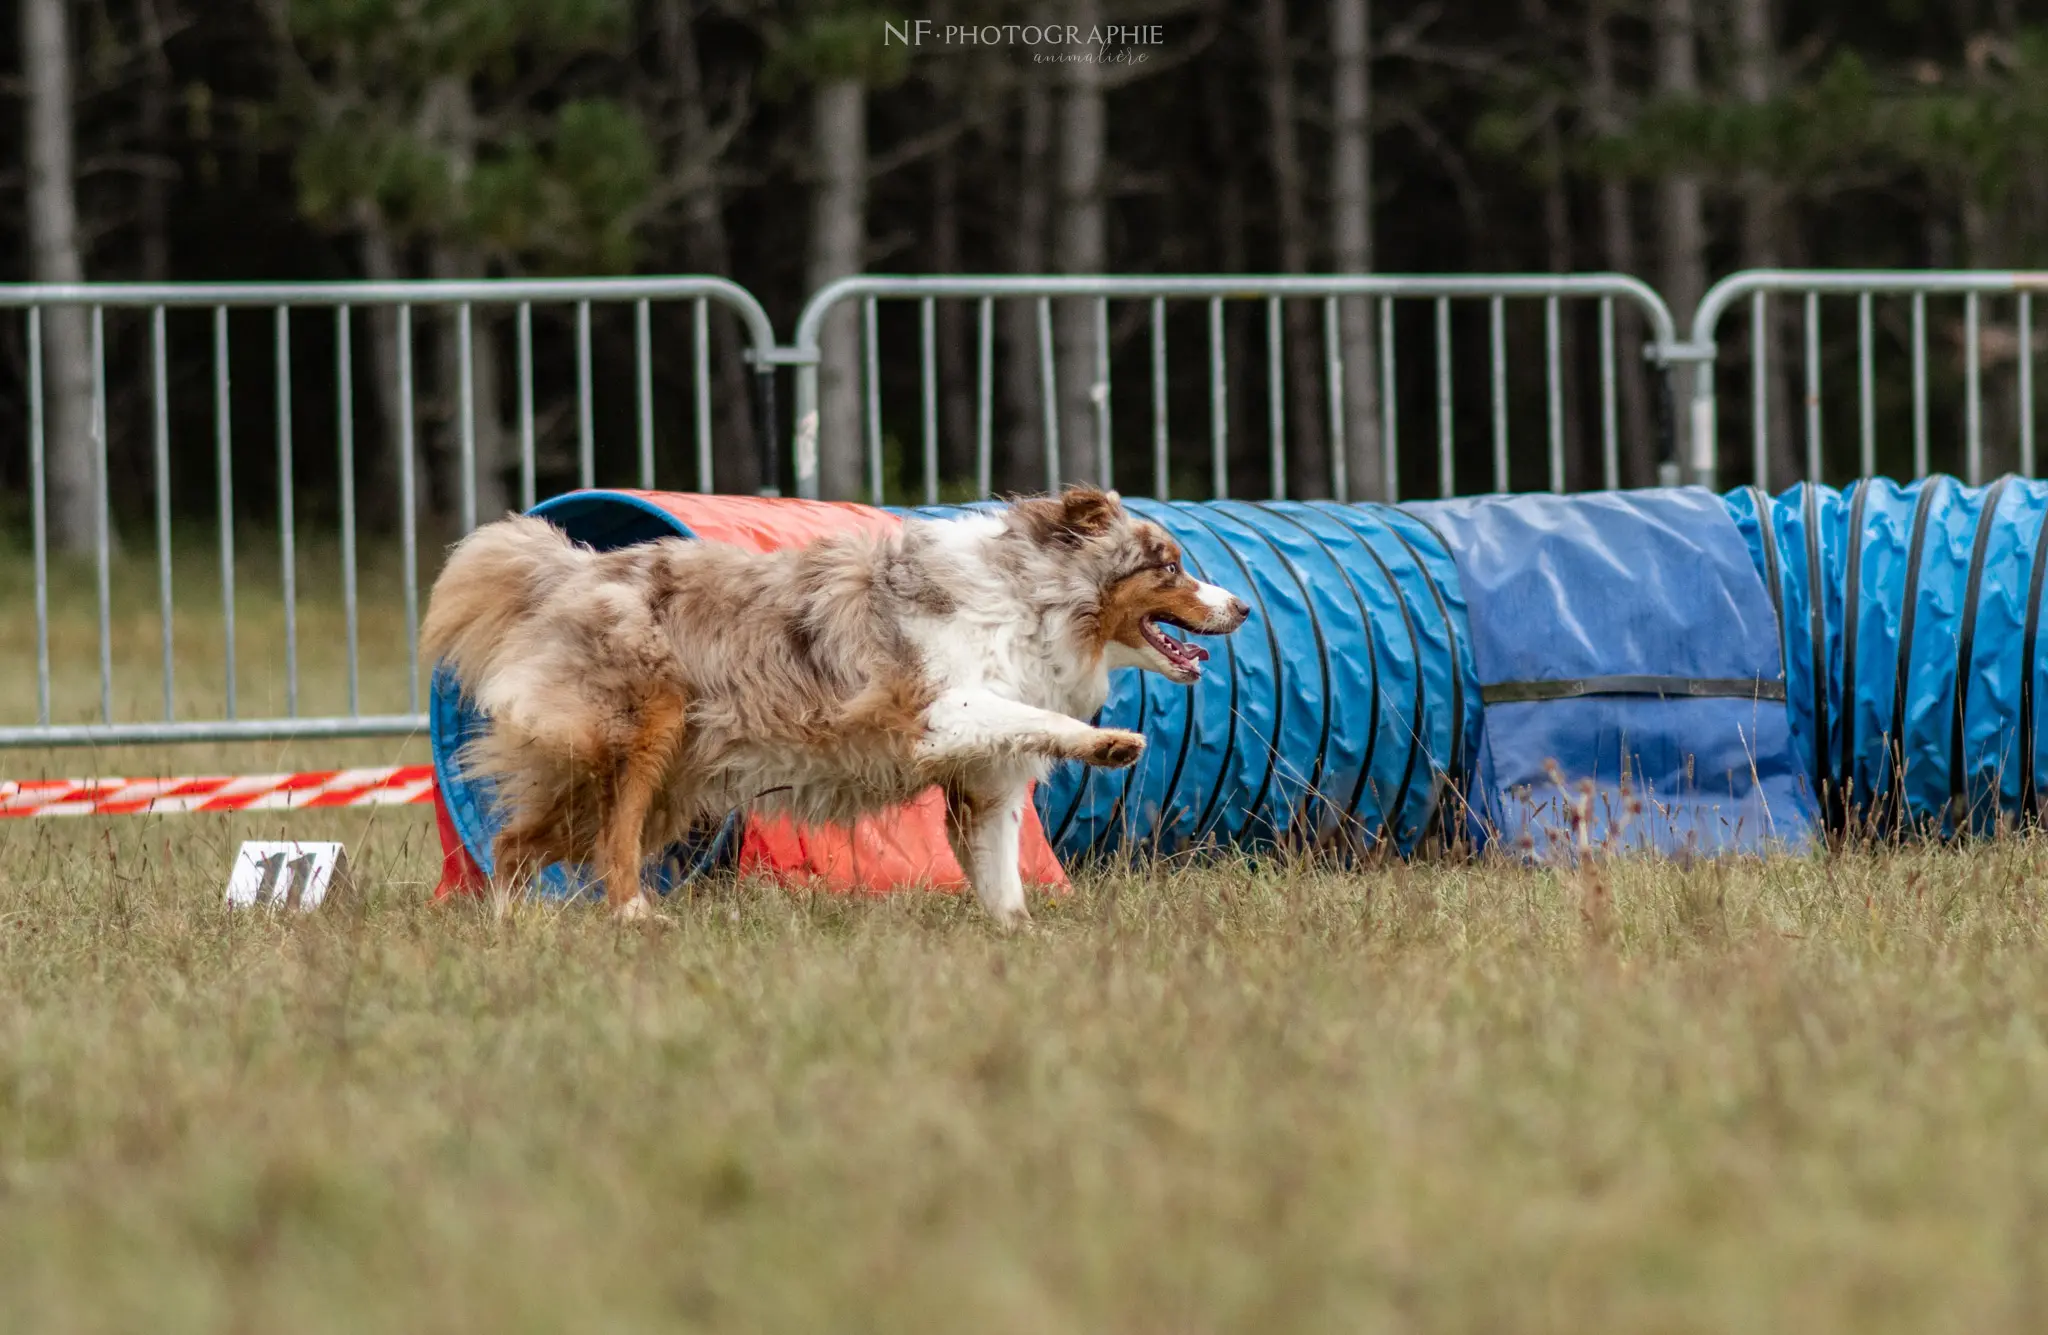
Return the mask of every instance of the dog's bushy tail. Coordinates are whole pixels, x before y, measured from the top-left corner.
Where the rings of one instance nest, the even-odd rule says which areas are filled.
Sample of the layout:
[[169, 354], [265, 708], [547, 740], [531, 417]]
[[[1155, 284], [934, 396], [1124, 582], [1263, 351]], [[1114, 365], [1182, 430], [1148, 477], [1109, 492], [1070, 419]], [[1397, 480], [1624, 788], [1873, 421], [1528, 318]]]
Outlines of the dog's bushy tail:
[[474, 689], [509, 632], [544, 601], [551, 591], [592, 553], [545, 520], [528, 516], [512, 516], [479, 528], [456, 544], [434, 585], [421, 630], [421, 650], [426, 661], [446, 664], [466, 688]]

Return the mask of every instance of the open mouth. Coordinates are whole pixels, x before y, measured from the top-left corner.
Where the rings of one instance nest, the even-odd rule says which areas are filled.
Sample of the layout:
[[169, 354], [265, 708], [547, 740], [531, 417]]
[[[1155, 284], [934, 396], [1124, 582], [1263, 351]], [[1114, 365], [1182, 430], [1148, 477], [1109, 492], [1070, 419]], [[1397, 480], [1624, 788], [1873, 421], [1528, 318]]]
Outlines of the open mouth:
[[1208, 660], [1210, 656], [1207, 650], [1199, 646], [1186, 643], [1174, 638], [1165, 631], [1160, 618], [1147, 615], [1140, 623], [1140, 630], [1146, 642], [1168, 660], [1172, 667], [1191, 678], [1200, 676], [1202, 663]]

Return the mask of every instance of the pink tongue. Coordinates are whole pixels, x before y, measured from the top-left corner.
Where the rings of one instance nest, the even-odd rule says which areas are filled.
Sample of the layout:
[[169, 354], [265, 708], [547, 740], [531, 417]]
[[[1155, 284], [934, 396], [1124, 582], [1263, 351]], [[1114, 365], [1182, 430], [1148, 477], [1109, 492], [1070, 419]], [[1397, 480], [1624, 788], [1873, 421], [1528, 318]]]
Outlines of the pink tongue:
[[1206, 649], [1194, 644], [1184, 643], [1182, 647], [1185, 653], [1195, 661], [1207, 661], [1211, 656]]

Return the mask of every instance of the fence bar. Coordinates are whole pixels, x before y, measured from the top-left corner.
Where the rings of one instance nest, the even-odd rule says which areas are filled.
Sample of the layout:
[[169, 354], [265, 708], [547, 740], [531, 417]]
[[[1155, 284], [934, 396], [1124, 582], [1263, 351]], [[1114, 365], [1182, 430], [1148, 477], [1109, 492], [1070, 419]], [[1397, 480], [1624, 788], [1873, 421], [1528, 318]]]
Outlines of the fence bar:
[[516, 345], [520, 438], [520, 506], [522, 511], [532, 509], [536, 502], [536, 439], [533, 383], [534, 371], [531, 303], [521, 302], [516, 309]]
[[1821, 378], [1819, 332], [1820, 314], [1818, 292], [1807, 292], [1805, 304], [1807, 468], [1808, 479], [1817, 484], [1822, 482], [1821, 401]]
[[1508, 443], [1509, 437], [1507, 376], [1506, 369], [1504, 299], [1497, 296], [1489, 299], [1490, 370], [1493, 443], [1494, 491], [1507, 492], [1510, 486]]
[[1054, 357], [1054, 344], [1049, 298], [1040, 297], [1036, 306], [1037, 330], [1040, 360], [1045, 461], [1049, 491], [1059, 491], [1062, 479], [1060, 452], [1060, 428], [1057, 395], [1057, 372]]
[[595, 467], [591, 303], [586, 300], [577, 303], [576, 346], [578, 385], [578, 452], [579, 486], [587, 490], [595, 486]]
[[1348, 502], [1348, 468], [1346, 424], [1344, 418], [1344, 370], [1339, 329], [1338, 297], [1325, 297], [1324, 302], [1324, 319], [1325, 367], [1328, 401], [1331, 478], [1331, 496], [1340, 503]]
[[159, 305], [151, 310], [153, 464], [156, 510], [156, 527], [164, 719], [171, 720], [175, 714], [175, 664], [173, 650], [173, 600], [171, 558], [171, 526], [166, 313]]
[[107, 392], [105, 362], [104, 307], [94, 305], [91, 314], [92, 437], [96, 507], [95, 538], [99, 628], [101, 711], [103, 721], [111, 722], [112, 680], [111, 629], [111, 483], [109, 466]]
[[1616, 334], [1614, 302], [1612, 298], [1602, 298], [1599, 303], [1599, 317], [1603, 458], [1603, 484], [1609, 491], [1620, 487], [1618, 396], [1616, 365]]
[[993, 434], [993, 353], [994, 339], [993, 298], [983, 297], [978, 302], [976, 479], [978, 494], [984, 498], [992, 494]]
[[1859, 384], [1859, 463], [1861, 476], [1868, 477], [1875, 475], [1875, 403], [1873, 295], [1867, 292], [1860, 295], [1858, 302]]
[[714, 491], [708, 300], [701, 297], [692, 303], [692, 373], [696, 458], [696, 483], [698, 492], [707, 494]]
[[[403, 577], [408, 673], [408, 708], [416, 714], [420, 707], [418, 632], [419, 619], [418, 594], [415, 404], [412, 306], [403, 304], [398, 310], [398, 382], [401, 405], [399, 473]], [[588, 390], [588, 304], [580, 311], [581, 368], [584, 390]], [[590, 469], [589, 436], [585, 431], [583, 465], [587, 479]], [[586, 391], [582, 400], [587, 428], [589, 399]]]
[[1399, 467], [1397, 406], [1393, 298], [1383, 296], [1379, 301], [1381, 394], [1383, 482], [1386, 503], [1396, 503], [1399, 497]]
[[285, 649], [287, 717], [297, 716], [295, 525], [293, 486], [293, 449], [289, 307], [279, 306], [275, 312], [274, 352], [275, 358], [278, 491]]
[[1151, 303], [1151, 362], [1153, 426], [1153, 496], [1163, 501], [1169, 498], [1171, 486], [1169, 451], [1167, 360], [1167, 340], [1164, 298], [1154, 298]]
[[1769, 492], [1769, 355], [1773, 344], [1769, 332], [1767, 294], [1759, 290], [1751, 296], [1751, 387], [1752, 465], [1756, 486]]
[[1452, 415], [1451, 322], [1449, 298], [1439, 297], [1435, 303], [1436, 364], [1438, 409], [1439, 481], [1440, 494], [1444, 497], [1455, 496], [1454, 426]]
[[935, 300], [929, 297], [920, 301], [920, 349], [923, 444], [922, 454], [924, 505], [935, 506], [938, 502], [938, 481], [939, 459], [937, 414]]
[[2021, 293], [2018, 299], [2017, 323], [2018, 327], [2018, 393], [2021, 418], [2019, 426], [2019, 443], [2022, 475], [2030, 478], [2035, 475], [2035, 429], [2032, 293]]
[[1912, 301], [1912, 371], [1914, 426], [1914, 479], [1926, 478], [1929, 470], [1928, 395], [1926, 323], [1926, 293], [1914, 293]]
[[1110, 346], [1107, 299], [1096, 301], [1094, 309], [1095, 363], [1095, 381], [1090, 392], [1096, 420], [1099, 484], [1106, 488], [1114, 488], [1114, 460], [1112, 440]]
[[1210, 300], [1209, 318], [1211, 408], [1212, 492], [1215, 499], [1228, 498], [1228, 418], [1227, 381], [1225, 377], [1225, 328], [1223, 300], [1219, 297]]
[[214, 309], [214, 336], [217, 500], [224, 642], [226, 717], [233, 721], [237, 712], [234, 544], [233, 535], [234, 517], [232, 471], [232, 434], [228, 308], [220, 305]]
[[1556, 296], [1545, 298], [1546, 322], [1546, 351], [1551, 489], [1555, 494], [1565, 491], [1565, 466], [1563, 412], [1563, 375], [1560, 301]]
[[877, 302], [871, 298], [862, 303], [866, 447], [871, 503], [878, 506], [884, 504], [879, 370]]
[[1268, 297], [1267, 302], [1267, 348], [1270, 487], [1273, 500], [1286, 499], [1286, 471], [1285, 427], [1286, 393], [1283, 360], [1283, 311], [1279, 297]]
[[637, 404], [639, 482], [642, 489], [655, 489], [655, 446], [653, 404], [651, 337], [651, 308], [648, 300], [643, 298], [635, 302], [635, 365]]
[[48, 591], [48, 547], [45, 467], [46, 435], [42, 341], [42, 309], [31, 306], [27, 313], [27, 365], [29, 408], [29, 466], [36, 630], [38, 725], [46, 727], [51, 723], [51, 693]]
[[473, 331], [472, 308], [467, 302], [457, 308], [458, 347], [459, 423], [460, 531], [465, 535], [475, 529], [477, 517], [477, 473]]
[[1982, 435], [1981, 362], [1980, 336], [1981, 306], [1979, 294], [1972, 292], [1965, 299], [1966, 457], [1966, 482], [1974, 487], [1982, 482]]
[[341, 518], [342, 572], [344, 604], [348, 709], [351, 717], [360, 716], [356, 498], [354, 468], [353, 366], [349, 306], [336, 307], [336, 343], [338, 475]]
[[409, 737], [425, 735], [429, 722], [423, 715], [348, 716], [238, 720], [153, 722], [107, 725], [73, 725], [42, 727], [0, 727], [0, 749], [75, 746], [161, 745], [201, 742], [216, 743], [347, 738], [378, 736]]

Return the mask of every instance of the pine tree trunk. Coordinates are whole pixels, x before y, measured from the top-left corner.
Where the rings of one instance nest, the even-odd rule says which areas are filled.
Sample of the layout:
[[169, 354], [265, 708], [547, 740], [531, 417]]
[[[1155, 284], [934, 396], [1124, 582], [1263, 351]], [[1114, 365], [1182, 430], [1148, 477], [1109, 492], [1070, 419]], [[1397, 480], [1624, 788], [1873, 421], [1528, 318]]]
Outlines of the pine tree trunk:
[[[1690, 321], [1705, 290], [1705, 233], [1702, 188], [1697, 176], [1681, 170], [1667, 173], [1659, 189], [1663, 294], [1682, 327]], [[1699, 92], [1695, 0], [1657, 0], [1655, 19], [1659, 92], [1669, 98], [1696, 98]]]
[[[1066, 274], [1101, 274], [1107, 269], [1107, 239], [1104, 182], [1107, 148], [1102, 66], [1092, 61], [1078, 61], [1065, 65], [1059, 127], [1057, 208], [1054, 257], [1059, 271]], [[1061, 481], [1107, 483], [1098, 437], [1097, 404], [1109, 385], [1097, 382], [1098, 334], [1095, 299], [1079, 298], [1057, 304], [1057, 350]], [[1066, 22], [1084, 32], [1100, 24], [1099, 0], [1070, 0]]]
[[[83, 259], [75, 189], [73, 83], [66, 0], [23, 0], [21, 35], [26, 88], [26, 200], [30, 279], [39, 283], [75, 284], [83, 281]], [[45, 398], [45, 455], [49, 529], [53, 547], [73, 554], [92, 551], [96, 542], [98, 503], [89, 337], [86, 311], [76, 306], [45, 308], [41, 316]]]
[[[687, 6], [679, 0], [665, 0], [658, 15], [665, 66], [675, 78], [682, 156], [696, 183], [684, 203], [683, 245], [686, 265], [696, 273], [728, 277], [732, 272], [730, 243], [724, 219], [724, 201], [718, 178], [701, 63]], [[756, 438], [751, 372], [745, 360], [746, 334], [738, 318], [714, 303], [709, 320], [712, 349], [713, 486], [726, 494], [748, 494], [760, 489], [762, 462]]]
[[[445, 408], [446, 425], [433, 473], [437, 480], [437, 510], [442, 521], [461, 524], [464, 496], [473, 487], [475, 520], [480, 524], [502, 517], [512, 506], [506, 473], [515, 465], [502, 412], [500, 364], [492, 307], [475, 305], [470, 312], [470, 415], [466, 423], [460, 393], [462, 370], [459, 307], [448, 307], [441, 323], [438, 391]], [[428, 142], [440, 145], [449, 157], [456, 190], [465, 190], [479, 151], [481, 134], [469, 84], [458, 77], [439, 77], [428, 89], [421, 117]], [[473, 247], [443, 237], [429, 248], [429, 271], [437, 280], [470, 280], [486, 276], [485, 258]], [[461, 444], [466, 424], [473, 433], [472, 469], [464, 475]]]
[[[1762, 349], [1751, 348], [1750, 357], [1765, 356], [1771, 373], [1767, 396], [1767, 465], [1770, 475], [1759, 483], [1778, 489], [1804, 476], [1804, 449], [1796, 406], [1804, 395], [1803, 375], [1791, 352], [1796, 302], [1780, 300], [1770, 306]], [[1738, 92], [1744, 102], [1755, 107], [1767, 104], [1775, 93], [1774, 67], [1776, 50], [1770, 0], [1733, 0], [1737, 57], [1735, 73]], [[1741, 265], [1747, 269], [1777, 268], [1786, 262], [1782, 239], [1784, 196], [1781, 187], [1762, 171], [1751, 170], [1742, 177]]]
[[[1043, 409], [1035, 301], [1014, 299], [997, 304], [1005, 343], [1001, 375], [1008, 446], [993, 463], [994, 479], [998, 489], [1016, 492], [1036, 490], [1044, 485]], [[1008, 173], [1010, 196], [1009, 268], [1016, 274], [1040, 274], [1047, 268], [1047, 235], [1049, 219], [1053, 105], [1045, 80], [1026, 73], [1020, 91], [1018, 150], [1013, 172]]]
[[[976, 457], [974, 378], [978, 373], [978, 306], [961, 300], [941, 300], [934, 303], [939, 434], [938, 449], [941, 478], [955, 481], [974, 477]], [[958, 157], [951, 149], [939, 151], [933, 162], [933, 269], [940, 274], [959, 274], [962, 268]]]
[[[1271, 162], [1277, 199], [1281, 269], [1286, 273], [1307, 273], [1309, 266], [1309, 235], [1294, 100], [1294, 85], [1285, 0], [1261, 0], [1261, 46]], [[1331, 495], [1325, 424], [1327, 414], [1318, 372], [1319, 304], [1296, 300], [1284, 304], [1285, 384], [1268, 385], [1268, 393], [1283, 395], [1291, 446], [1286, 475], [1286, 493], [1295, 497], [1320, 498]]]
[[[514, 506], [507, 473], [518, 465], [517, 454], [503, 416], [502, 360], [497, 339], [498, 326], [493, 306], [477, 305], [470, 308], [471, 417], [474, 449], [472, 475], [465, 477], [462, 467], [462, 434], [465, 424], [461, 394], [460, 309], [448, 307], [441, 322], [438, 391], [446, 410], [446, 427], [437, 458], [437, 512], [444, 523], [460, 523], [465, 486], [474, 485], [475, 519], [480, 525], [502, 517]], [[485, 276], [483, 258], [470, 248], [441, 243], [431, 247], [430, 270], [436, 280], [469, 280]]]
[[[1373, 270], [1370, 0], [1330, 0], [1330, 24], [1333, 53], [1332, 204], [1332, 255], [1336, 273], [1365, 274]], [[1381, 449], [1374, 302], [1353, 298], [1340, 304], [1339, 323], [1344, 395], [1344, 436], [1350, 500], [1382, 499], [1389, 496]]]
[[[1247, 321], [1251, 303], [1226, 300], [1223, 315], [1226, 457], [1225, 482], [1230, 495], [1256, 495], [1266, 486], [1264, 452], [1251, 444], [1246, 364], [1264, 365], [1256, 350]], [[1248, 211], [1242, 171], [1225, 171], [1216, 188], [1216, 233], [1220, 273], [1246, 273], [1250, 254]], [[1233, 111], [1237, 85], [1227, 77], [1211, 74], [1205, 81], [1203, 105], [1214, 162], [1238, 163], [1240, 147]], [[1214, 490], [1213, 465], [1206, 450], [1199, 453], [1204, 490]], [[1203, 413], [1203, 437], [1215, 430], [1211, 411]], [[1204, 386], [1213, 389], [1206, 374]], [[1207, 333], [1204, 342], [1206, 364]]]
[[[1567, 490], [1583, 489], [1600, 475], [1602, 464], [1600, 439], [1585, 432], [1581, 406], [1578, 314], [1569, 303], [1560, 303], [1558, 360], [1554, 372], [1560, 379], [1560, 446], [1564, 465], [1561, 478], [1553, 478], [1549, 464], [1548, 385], [1546, 381], [1544, 444], [1546, 462], [1544, 485], [1560, 480]], [[1561, 134], [1554, 115], [1547, 119], [1539, 135], [1541, 149], [1546, 165], [1543, 212], [1548, 266], [1552, 273], [1565, 274], [1575, 271], [1574, 249]]]
[[[1667, 173], [1659, 187], [1661, 291], [1681, 329], [1688, 328], [1706, 288], [1705, 230], [1702, 185], [1696, 175], [1680, 170]], [[1654, 21], [1658, 89], [1666, 98], [1687, 99], [1698, 97], [1699, 89], [1695, 0], [1657, 0]]]
[[[380, 305], [368, 309], [372, 390], [380, 432], [372, 449], [358, 436], [357, 463], [363, 474], [358, 513], [364, 528], [373, 532], [396, 532], [400, 518], [401, 476], [408, 405], [400, 395], [398, 313], [394, 306]], [[366, 202], [356, 208], [360, 256], [364, 277], [371, 282], [394, 282], [405, 277], [387, 225]]]
[[[1615, 344], [1620, 484], [1632, 487], [1649, 486], [1655, 479], [1657, 461], [1647, 376], [1652, 374], [1640, 354], [1648, 333], [1637, 313], [1626, 303], [1617, 303], [1615, 314]], [[1618, 134], [1622, 127], [1610, 24], [1612, 15], [1608, 0], [1594, 0], [1587, 12], [1586, 40], [1589, 82], [1589, 114], [1596, 132], [1605, 135]], [[1602, 244], [1607, 268], [1636, 278], [1644, 276], [1638, 247], [1633, 203], [1628, 182], [1611, 177], [1601, 181], [1599, 196]]]
[[[864, 265], [867, 174], [866, 90], [858, 80], [836, 80], [818, 85], [812, 99], [813, 196], [806, 283], [812, 293], [838, 278], [858, 273]], [[818, 460], [821, 497], [829, 499], [866, 499], [858, 302], [839, 305], [826, 320], [820, 336]]]

